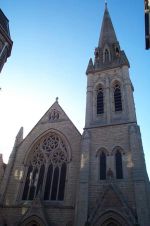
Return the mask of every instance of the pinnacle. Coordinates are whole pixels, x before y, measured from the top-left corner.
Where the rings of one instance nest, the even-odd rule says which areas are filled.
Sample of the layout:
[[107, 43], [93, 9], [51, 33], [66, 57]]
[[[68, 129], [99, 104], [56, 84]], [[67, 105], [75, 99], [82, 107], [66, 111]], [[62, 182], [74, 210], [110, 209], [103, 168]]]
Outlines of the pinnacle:
[[93, 71], [94, 67], [92, 59], [90, 57], [89, 63], [87, 68], [86, 73], [87, 74], [92, 71]]

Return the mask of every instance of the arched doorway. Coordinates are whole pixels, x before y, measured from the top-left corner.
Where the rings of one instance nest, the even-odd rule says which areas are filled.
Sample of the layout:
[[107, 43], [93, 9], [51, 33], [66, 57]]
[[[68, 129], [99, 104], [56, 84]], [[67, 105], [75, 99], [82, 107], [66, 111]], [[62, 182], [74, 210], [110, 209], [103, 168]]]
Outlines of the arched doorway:
[[104, 226], [122, 226], [120, 223], [115, 220], [111, 218], [107, 220], [101, 225]]
[[32, 221], [28, 223], [24, 226], [41, 226], [40, 223], [39, 223], [35, 221]]
[[96, 218], [95, 219], [95, 223], [93, 220], [93, 225], [96, 226], [130, 226], [133, 224], [130, 224], [126, 218], [125, 218], [119, 213], [115, 211], [111, 210], [112, 211], [108, 211], [100, 215]]
[[32, 216], [24, 220], [20, 225], [21, 226], [46, 226], [42, 219], [34, 215], [35, 216]]

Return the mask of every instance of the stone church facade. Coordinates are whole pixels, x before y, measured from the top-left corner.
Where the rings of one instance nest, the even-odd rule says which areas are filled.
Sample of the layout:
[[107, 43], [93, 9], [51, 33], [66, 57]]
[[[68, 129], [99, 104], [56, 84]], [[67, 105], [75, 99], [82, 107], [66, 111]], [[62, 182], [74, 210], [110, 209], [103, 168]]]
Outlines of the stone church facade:
[[[109, 13], [106, 4], [98, 46], [95, 50], [95, 54], [94, 63], [91, 58], [86, 71], [87, 77], [86, 118], [84, 131], [82, 135], [78, 131], [59, 104], [57, 98], [55, 102], [39, 121], [27, 136], [23, 139], [23, 129], [22, 127], [16, 137], [15, 143], [6, 168], [0, 175], [0, 225], [7, 226], [116, 226], [150, 226], [150, 185], [146, 169], [144, 155], [139, 127], [137, 123], [135, 109], [133, 94], [134, 89], [129, 74], [129, 62], [117, 39]], [[0, 167], [2, 168], [2, 161], [0, 161]]]

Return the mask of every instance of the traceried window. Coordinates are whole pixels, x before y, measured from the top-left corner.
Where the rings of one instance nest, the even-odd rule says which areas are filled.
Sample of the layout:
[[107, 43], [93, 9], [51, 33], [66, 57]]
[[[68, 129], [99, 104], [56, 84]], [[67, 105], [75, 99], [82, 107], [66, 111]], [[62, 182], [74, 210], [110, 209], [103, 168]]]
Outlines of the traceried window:
[[67, 164], [69, 161], [69, 157], [66, 145], [62, 139], [57, 133], [51, 132], [41, 139], [34, 147], [31, 151], [31, 154], [28, 160], [28, 165], [22, 198], [22, 200], [33, 200], [38, 194], [38, 193], [42, 194], [44, 200], [55, 200], [62, 201], [64, 198], [65, 184], [67, 169]]
[[103, 114], [104, 112], [104, 97], [103, 88], [101, 87], [100, 86], [97, 92], [97, 114]]
[[118, 150], [117, 149], [115, 156], [116, 170], [116, 178], [118, 179], [122, 179], [123, 178], [123, 174], [122, 161], [122, 155], [120, 151]]
[[118, 111], [122, 111], [122, 102], [121, 89], [119, 84], [115, 84], [114, 89], [114, 99], [115, 111], [117, 112]]
[[106, 156], [105, 152], [102, 151], [100, 154], [100, 180], [105, 180], [106, 178]]

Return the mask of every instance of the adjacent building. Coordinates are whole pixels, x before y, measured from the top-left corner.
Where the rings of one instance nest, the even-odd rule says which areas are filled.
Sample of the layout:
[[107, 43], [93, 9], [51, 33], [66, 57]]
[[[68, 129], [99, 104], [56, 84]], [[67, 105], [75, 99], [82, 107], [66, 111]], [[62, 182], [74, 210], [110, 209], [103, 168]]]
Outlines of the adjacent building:
[[11, 51], [13, 43], [10, 36], [9, 26], [9, 22], [7, 18], [4, 14], [0, 8], [0, 73], [4, 65], [7, 60], [7, 58], [11, 55]]

